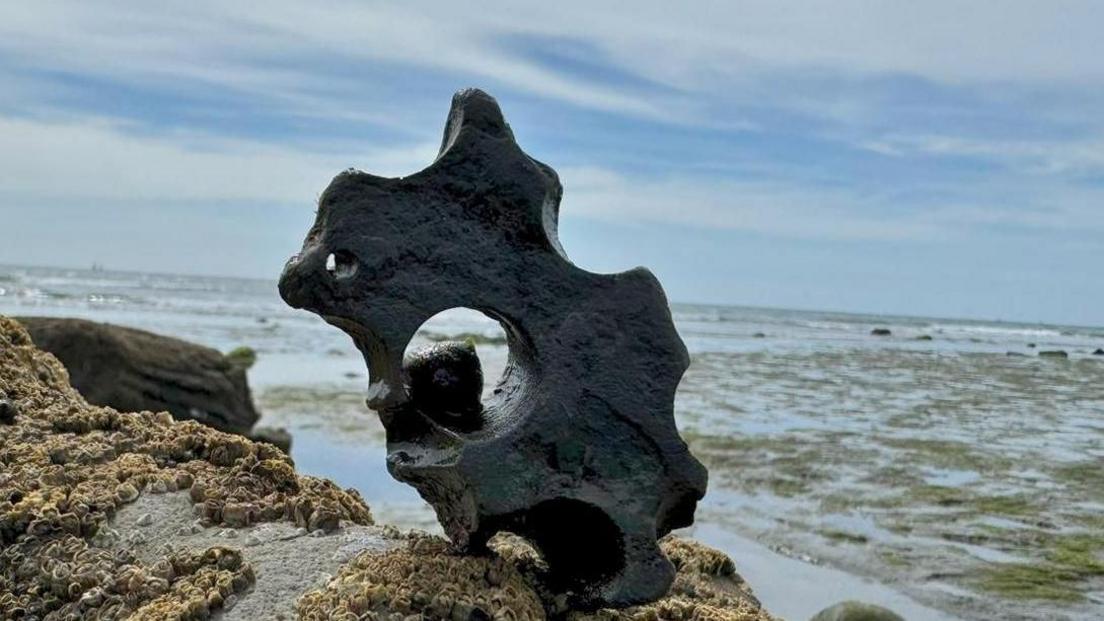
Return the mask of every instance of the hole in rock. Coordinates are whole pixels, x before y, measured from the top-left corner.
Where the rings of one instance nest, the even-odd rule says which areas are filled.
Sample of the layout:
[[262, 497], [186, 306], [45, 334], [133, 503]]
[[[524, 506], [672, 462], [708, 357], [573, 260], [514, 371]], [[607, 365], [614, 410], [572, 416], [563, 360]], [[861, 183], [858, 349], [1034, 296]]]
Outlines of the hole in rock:
[[358, 262], [356, 258], [352, 253], [341, 250], [328, 254], [326, 261], [325, 268], [332, 277], [339, 278], [347, 278], [353, 276], [356, 272], [358, 266]]
[[623, 554], [622, 535], [619, 529], [604, 511], [588, 503], [568, 498], [557, 498], [541, 502], [523, 516], [516, 516], [503, 530], [514, 532], [531, 542], [552, 570], [553, 588], [575, 589], [608, 579], [622, 568]]
[[454, 308], [439, 313], [424, 322], [406, 349], [404, 356], [405, 381], [413, 403], [420, 409], [443, 425], [461, 431], [473, 431], [483, 426], [483, 406], [495, 397], [495, 392], [502, 380], [509, 360], [510, 350], [506, 331], [500, 322], [479, 311], [468, 308]]

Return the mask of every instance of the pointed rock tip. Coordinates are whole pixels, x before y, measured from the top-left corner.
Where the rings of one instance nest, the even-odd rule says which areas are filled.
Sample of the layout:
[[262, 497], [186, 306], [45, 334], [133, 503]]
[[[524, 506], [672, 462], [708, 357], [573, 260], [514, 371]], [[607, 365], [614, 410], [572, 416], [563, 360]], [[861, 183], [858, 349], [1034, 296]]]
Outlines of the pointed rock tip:
[[444, 154], [455, 142], [462, 129], [469, 128], [497, 138], [505, 137], [513, 140], [512, 132], [505, 120], [497, 101], [490, 95], [478, 88], [467, 88], [456, 92], [453, 98], [447, 123], [445, 129], [439, 156]]

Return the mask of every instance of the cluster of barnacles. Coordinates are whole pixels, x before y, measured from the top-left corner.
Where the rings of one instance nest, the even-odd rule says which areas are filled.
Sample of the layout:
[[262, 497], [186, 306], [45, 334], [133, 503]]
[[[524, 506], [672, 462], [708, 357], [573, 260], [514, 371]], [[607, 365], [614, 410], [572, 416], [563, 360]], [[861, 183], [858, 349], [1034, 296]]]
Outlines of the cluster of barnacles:
[[494, 555], [479, 557], [459, 555], [441, 538], [412, 534], [405, 545], [385, 553], [363, 553], [352, 560], [324, 587], [301, 596], [297, 606], [299, 618], [306, 621], [341, 620], [408, 621], [415, 619], [445, 619], [517, 621], [555, 616], [570, 621], [658, 621], [669, 618], [690, 621], [768, 621], [772, 618], [763, 610], [726, 555], [698, 543], [669, 536], [661, 540], [661, 547], [679, 570], [669, 595], [654, 603], [619, 610], [607, 609], [591, 612], [557, 610], [556, 600], [532, 586], [541, 583], [537, 575], [547, 569], [536, 550], [519, 537], [503, 533], [489, 543]]
[[0, 552], [0, 564], [8, 569], [0, 579], [0, 609], [6, 618], [49, 618], [70, 621], [90, 619], [202, 619], [251, 586], [255, 579], [251, 568], [238, 551], [222, 548], [172, 554], [150, 565], [141, 563], [125, 550], [110, 550], [93, 546], [79, 537], [66, 535], [43, 541], [30, 536]]
[[417, 619], [492, 619], [500, 621], [535, 621], [545, 618], [542, 602], [525, 578], [514, 565], [500, 556], [476, 557], [457, 554], [445, 540], [434, 537], [412, 535], [404, 546], [383, 554], [362, 554], [344, 566], [336, 577], [325, 588], [308, 593], [298, 600], [297, 608], [300, 618], [306, 621], [319, 621], [327, 619], [403, 619], [412, 615]]

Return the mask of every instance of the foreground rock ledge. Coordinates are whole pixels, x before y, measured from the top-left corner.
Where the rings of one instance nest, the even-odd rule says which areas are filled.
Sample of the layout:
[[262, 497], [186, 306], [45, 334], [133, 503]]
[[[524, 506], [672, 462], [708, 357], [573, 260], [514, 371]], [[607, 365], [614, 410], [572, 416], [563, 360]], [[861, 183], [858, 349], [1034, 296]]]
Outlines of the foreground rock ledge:
[[[493, 543], [494, 554], [484, 557], [458, 556], [442, 539], [374, 525], [368, 507], [355, 490], [342, 490], [331, 482], [297, 474], [290, 460], [278, 449], [190, 422], [175, 422], [167, 413], [123, 413], [87, 404], [69, 384], [66, 372], [55, 358], [36, 349], [22, 326], [0, 316], [0, 619], [261, 619], [542, 619], [560, 604], [540, 598], [541, 559], [521, 540], [503, 536]], [[679, 570], [670, 594], [656, 604], [618, 611], [565, 612], [567, 619], [628, 619], [769, 620], [726, 556], [693, 542], [669, 538], [662, 545]]]

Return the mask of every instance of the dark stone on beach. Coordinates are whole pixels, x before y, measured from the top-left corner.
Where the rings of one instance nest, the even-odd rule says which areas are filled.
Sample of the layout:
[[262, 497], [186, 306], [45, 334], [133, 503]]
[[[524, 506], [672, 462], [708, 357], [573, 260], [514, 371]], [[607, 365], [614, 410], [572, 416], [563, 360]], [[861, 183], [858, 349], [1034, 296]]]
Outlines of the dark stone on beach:
[[[410, 484], [434, 507], [446, 533], [460, 549], [481, 553], [492, 535], [505, 530], [526, 537], [540, 549], [548, 566], [545, 586], [569, 606], [588, 609], [636, 604], [663, 597], [672, 582], [675, 569], [657, 545], [657, 537], [692, 523], [696, 505], [705, 493], [707, 474], [680, 437], [673, 418], [673, 397], [690, 358], [676, 331], [659, 281], [643, 267], [610, 275], [588, 273], [569, 263], [555, 233], [562, 190], [555, 171], [522, 152], [494, 99], [479, 90], [466, 90], [455, 95], [438, 157], [427, 169], [402, 178], [384, 178], [353, 170], [338, 175], [320, 197], [316, 221], [300, 253], [288, 260], [279, 285], [286, 303], [315, 312], [350, 335], [370, 366], [369, 406], [377, 411], [387, 431], [388, 469], [395, 478]], [[509, 360], [501, 381], [485, 403], [474, 430], [433, 413], [474, 406], [470, 361], [448, 359], [455, 351], [418, 363], [428, 370], [444, 365], [458, 374], [442, 390], [456, 391], [458, 401], [443, 403], [434, 381], [409, 381], [419, 369], [403, 368], [403, 352], [420, 326], [438, 312], [457, 306], [477, 309], [500, 322], [508, 336]]]
[[905, 621], [903, 617], [884, 607], [853, 601], [845, 601], [826, 608], [812, 617], [809, 621]]
[[260, 426], [255, 426], [248, 435], [250, 439], [258, 442], [262, 442], [273, 445], [283, 450], [285, 454], [290, 454], [292, 443], [292, 436], [286, 429], [280, 428]]
[[924, 334], [926, 335], [920, 335], [916, 337], [915, 336], [915, 340], [920, 341], [932, 341], [933, 339], [932, 335], [928, 335]]
[[1008, 351], [1007, 353], [1006, 351], [1006, 356], [1013, 357], [1026, 357], [1026, 354], [1020, 352]]
[[887, 328], [875, 328], [871, 330], [870, 334], [874, 336], [891, 336], [892, 334], [891, 330]]
[[244, 369], [213, 349], [140, 330], [80, 319], [35, 317], [17, 318], [25, 327], [38, 347], [56, 356], [68, 370], [71, 384], [92, 404], [112, 407], [123, 412], [150, 411], [168, 411], [176, 420], [194, 420], [223, 431], [247, 435], [259, 417], [253, 404]]
[[0, 424], [12, 424], [18, 412], [17, 406], [11, 401], [7, 399], [0, 399]]
[[1045, 350], [1038, 353], [1039, 357], [1056, 358], [1062, 358], [1064, 359], [1070, 357], [1067, 351], [1061, 350]]
[[757, 332], [753, 334], [753, 338], [765, 338], [766, 334], [762, 332]]
[[447, 341], [433, 344], [419, 348], [406, 357], [403, 364], [406, 385], [413, 407], [445, 426], [470, 431], [478, 429], [482, 421], [482, 408], [481, 397], [484, 381], [480, 362], [473, 344], [466, 342]]
[[1099, 348], [1092, 352], [1092, 355], [1100, 356], [1104, 356], [1104, 348]]
[[1036, 343], [1027, 343], [1026, 347], [1027, 346], [1029, 348], [1036, 348]]

